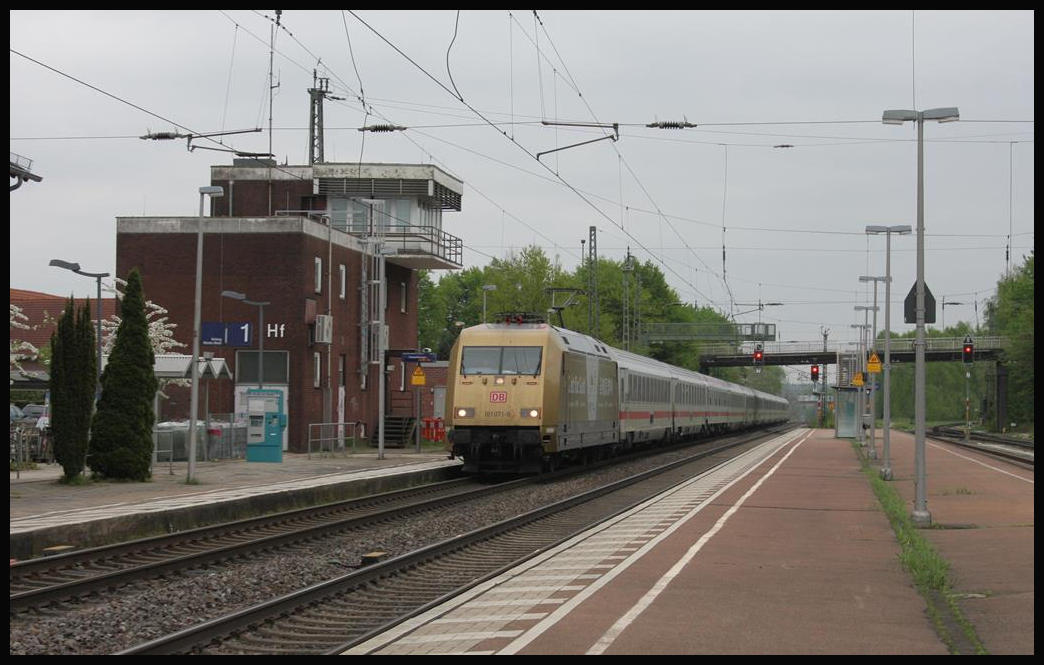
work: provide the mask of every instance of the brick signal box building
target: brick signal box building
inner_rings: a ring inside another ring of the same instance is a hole
[[[222,186],[225,195],[210,200],[211,215],[203,219],[202,329],[200,351],[224,358],[233,371],[234,385],[215,381],[209,388],[209,412],[241,414],[245,390],[260,387],[282,391],[288,422],[283,447],[294,452],[307,451],[310,423],[358,422],[371,437],[378,423],[378,370],[386,367],[385,413],[412,416],[415,406],[409,378],[417,364],[402,361],[401,353],[417,351],[417,270],[461,269],[462,241],[442,230],[443,211],[460,211],[464,183],[434,166],[398,164],[316,164],[309,166],[283,166],[263,160],[236,160],[232,166],[211,166],[211,185]],[[146,297],[168,310],[177,340],[192,346],[198,217],[121,217],[117,219],[117,275],[125,279],[132,267],[141,270]],[[161,419],[188,418],[189,389],[166,389],[170,399],[161,406]],[[379,358],[379,253],[385,259],[384,360]],[[264,347],[263,376],[259,378],[257,330],[263,313]],[[225,290],[240,293],[263,308],[221,295]],[[427,416],[434,401],[428,388],[423,399]],[[432,366],[432,378],[445,372]]]

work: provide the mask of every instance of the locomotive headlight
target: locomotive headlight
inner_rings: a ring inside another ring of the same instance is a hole
[[[540,418],[540,410],[536,408],[525,408],[521,410],[521,416],[524,418]]]
[[[474,416],[474,408],[468,407],[462,407],[455,410],[456,416],[461,418],[472,417]]]
[[[505,381],[504,382],[504,377],[500,376],[498,376],[497,378],[496,376],[494,383],[497,385],[503,385]]]

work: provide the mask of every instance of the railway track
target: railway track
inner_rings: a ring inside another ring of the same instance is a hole
[[[107,546],[13,563],[10,568],[10,612],[14,612],[111,590],[133,582],[258,554],[307,541],[430,510],[438,510],[454,503],[476,499],[530,481],[523,479],[492,486],[465,478],[356,499]]]
[[[941,425],[932,428],[932,437],[953,444],[968,448],[1006,460],[1013,461],[1033,467],[1034,457],[1033,453],[1034,449],[1033,441],[1007,436],[978,432],[971,432],[966,442],[964,428],[958,425]]]
[[[554,504],[348,574],[128,649],[121,654],[197,653],[216,654],[315,654],[336,653],[496,574],[716,464],[724,457],[726,449],[760,440],[767,432],[730,437],[719,445],[701,450],[678,461]]]

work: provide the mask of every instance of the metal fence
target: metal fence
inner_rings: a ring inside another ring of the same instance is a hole
[[[202,422],[197,422],[197,438],[196,461],[209,461],[223,459],[246,459],[247,423],[235,420],[235,414],[209,414],[209,426]],[[188,461],[189,422],[159,423],[153,428],[154,440],[153,465],[166,461],[172,470],[173,461]]]
[[[20,471],[24,468],[29,468],[30,463],[39,461],[53,464],[54,458],[53,450],[48,430],[39,430],[34,423],[10,423],[10,457],[11,465],[16,473],[16,478],[20,478]]]
[[[308,458],[311,459],[313,452],[321,456],[336,454],[345,455],[356,452],[356,443],[360,439],[359,432],[363,423],[354,422],[314,423],[309,424]]]

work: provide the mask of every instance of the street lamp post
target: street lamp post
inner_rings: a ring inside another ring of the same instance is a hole
[[[959,111],[955,106],[925,110],[920,112],[912,110],[884,110],[882,118],[883,123],[900,125],[909,120],[917,123],[917,214],[916,299],[915,376],[915,497],[912,519],[917,526],[927,526],[931,524],[931,515],[927,508],[925,481],[926,474],[925,465],[925,293],[924,270],[924,217],[923,174],[923,125],[925,120],[934,120],[940,122],[951,122],[959,119]]]
[[[877,459],[876,447],[876,426],[875,422],[876,418],[876,381],[873,376],[867,376],[870,380],[870,403],[869,407],[870,417],[870,442],[869,459],[873,460]],[[876,277],[870,277],[860,276],[860,281],[874,281],[874,304],[872,308],[868,308],[873,312],[873,319],[872,334],[869,339],[868,350],[876,351],[877,317],[878,306],[877,305],[877,290],[876,281],[884,278]],[[869,368],[867,364],[868,375],[870,375]]]
[[[258,338],[259,342],[258,375],[258,389],[263,389],[263,365],[264,343],[265,332],[264,331],[264,306],[271,304],[270,301],[254,301],[247,299],[246,295],[239,292],[228,290],[223,290],[221,295],[228,298],[241,301],[246,304],[259,307],[259,315]]]
[[[482,323],[486,323],[486,304],[487,302],[486,297],[489,291],[496,290],[497,286],[493,284],[482,285],[483,297],[483,314]]]
[[[188,462],[186,479],[187,483],[193,482],[195,473],[195,462],[197,439],[197,432],[196,421],[198,413],[199,389],[199,350],[201,330],[201,297],[202,283],[204,196],[209,195],[212,199],[223,196],[223,188],[219,186],[205,186],[199,188],[200,200],[197,230],[196,267],[195,276],[194,309],[193,343],[191,365],[190,416]]]
[[[96,306],[97,316],[97,363],[96,372],[97,376],[96,385],[95,403],[100,397],[101,386],[102,358],[102,333],[101,329],[102,313],[101,288],[101,278],[110,276],[110,273],[92,273],[81,271],[79,263],[72,263],[57,259],[53,259],[49,262],[49,266],[64,268],[81,275],[91,277],[97,279],[97,302]]]
[[[863,423],[865,408],[865,388],[859,385],[859,391],[857,397],[858,425],[858,430],[860,443],[861,447],[866,445],[866,435],[863,427]],[[858,364],[860,373],[865,375],[866,365],[866,360],[864,338],[866,331],[870,325],[864,321],[864,324],[851,324],[850,327],[859,329],[859,344],[858,348],[859,360]],[[856,306],[857,311],[861,306]]]
[[[883,455],[882,466],[880,471],[882,479],[887,481],[892,479],[890,451],[890,341],[891,334],[890,327],[890,286],[891,282],[890,265],[890,238],[893,233],[901,235],[911,234],[911,227],[907,225],[884,226],[880,225],[869,225],[865,227],[866,234],[877,234],[884,233],[886,237],[885,310],[885,322],[886,332],[885,339],[883,413]]]

